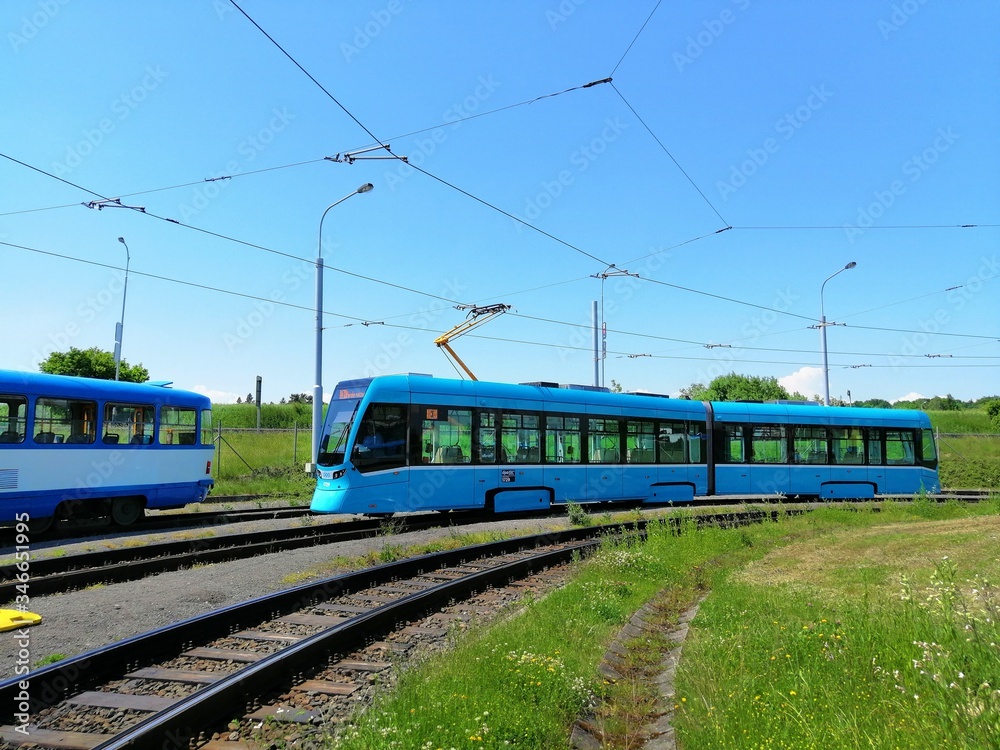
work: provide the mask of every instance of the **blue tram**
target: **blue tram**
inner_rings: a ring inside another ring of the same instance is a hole
[[[0,523],[30,521],[32,530],[44,531],[59,517],[96,517],[109,515],[119,525],[128,525],[139,519],[147,508],[173,508],[204,500],[213,484],[211,465],[214,450],[210,400],[202,395],[168,388],[168,383],[137,384],[94,379],[0,370]]]
[[[334,391],[322,434],[312,511],[327,513],[387,514],[404,511],[484,508],[498,512],[544,508],[569,502],[636,501],[646,503],[686,502],[707,495],[762,494],[832,498],[873,498],[877,495],[940,491],[936,448],[928,417],[921,412],[774,403],[708,403],[644,394],[611,393],[602,388],[539,383],[517,385],[440,379],[425,375],[395,375],[341,382]]]

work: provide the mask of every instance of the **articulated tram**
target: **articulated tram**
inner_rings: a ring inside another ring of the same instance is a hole
[[[326,513],[388,514],[407,511],[481,508],[497,512],[539,509],[570,502],[589,503],[628,501],[656,504],[688,502],[700,496],[745,494],[829,498],[872,498],[882,495],[940,491],[936,448],[928,416],[916,411],[835,407],[787,403],[699,402],[646,394],[611,393],[602,388],[541,383],[518,385],[444,379],[412,374],[343,381],[334,390],[322,433],[312,511]]]
[[[43,531],[60,517],[92,517],[109,515],[119,525],[128,525],[139,519],[147,508],[173,508],[204,500],[213,484],[211,465],[214,450],[210,400],[202,395],[168,388],[168,383],[137,384],[93,379],[0,370],[0,524],[30,521],[32,530]]]

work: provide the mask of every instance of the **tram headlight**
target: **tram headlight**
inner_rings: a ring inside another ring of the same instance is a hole
[[[346,473],[346,469],[341,469],[336,471],[335,471],[330,474],[329,479],[333,480],[337,480],[344,477]]]

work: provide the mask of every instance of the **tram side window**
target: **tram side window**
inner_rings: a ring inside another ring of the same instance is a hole
[[[836,428],[831,429],[832,436],[833,462],[837,464],[862,464],[864,460],[864,443],[862,430],[856,427],[850,428]]]
[[[545,462],[550,463],[580,463],[582,450],[581,419],[577,417],[571,417],[548,415],[545,421]]]
[[[885,434],[886,460],[887,465],[915,465],[914,434],[912,430],[892,430],[886,429]]]
[[[153,440],[155,407],[150,404],[130,404],[107,402],[104,408],[102,442],[106,444],[122,444],[143,445],[150,444]]]
[[[656,423],[636,420],[631,420],[625,423],[625,462],[632,464],[649,464],[656,463]]]
[[[34,442],[44,444],[86,444],[93,443],[95,438],[97,406],[95,402],[72,399],[52,398],[37,398],[35,405],[35,413],[34,417],[35,431]]]
[[[883,433],[881,429],[877,428],[866,428],[867,463],[870,465],[879,465],[883,464]]]
[[[621,462],[622,456],[620,442],[620,421],[612,418],[589,418],[588,423],[588,450],[591,463],[615,464]]]
[[[362,473],[403,467],[406,463],[407,405],[374,403],[369,405],[364,414],[358,430],[350,460]],[[420,407],[426,412],[438,411]],[[471,424],[471,413],[468,420]],[[442,419],[447,420],[446,414]]]
[[[751,440],[752,450],[752,463],[787,463],[787,452],[786,429],[784,425],[757,425],[752,428]]]
[[[197,409],[185,407],[164,406],[160,408],[159,444],[168,446],[191,445],[196,444],[197,414]]]
[[[420,436],[421,462],[432,464],[462,464],[471,462],[472,448],[472,409],[424,406],[420,408],[422,416]],[[363,422],[362,429],[366,426]]]
[[[201,411],[201,445],[214,445],[214,437],[212,429],[212,409],[205,409]]]
[[[477,439],[478,463],[485,464],[495,464],[497,460],[496,427],[497,422],[495,413],[487,411],[480,411],[477,415]]]
[[[798,426],[793,428],[794,464],[828,464],[828,435],[825,427],[807,426]]]
[[[746,458],[743,425],[729,424],[724,424],[719,426],[717,433],[718,437],[714,451],[717,463],[746,463]]]
[[[501,418],[501,459],[503,463],[519,463],[536,464],[541,462],[541,443],[540,416],[535,414],[503,412]]]
[[[934,469],[937,465],[937,454],[933,431],[929,429],[923,429],[921,432],[921,449],[922,465]]]
[[[27,408],[27,399],[21,396],[0,394],[0,444],[9,444],[20,443],[24,442]]]
[[[695,463],[701,463],[704,461],[703,454],[703,449],[706,427],[704,422],[692,422],[688,424],[688,436],[689,458],[690,462]]]
[[[657,442],[659,463],[684,463],[686,459],[685,448],[687,433],[685,422],[660,422]]]

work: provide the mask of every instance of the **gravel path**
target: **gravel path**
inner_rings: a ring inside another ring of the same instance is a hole
[[[509,520],[407,533],[320,546],[261,556],[251,560],[233,561],[162,574],[135,581],[90,588],[74,592],[32,597],[28,609],[43,616],[42,623],[30,629],[30,661],[33,666],[40,660],[53,654],[74,655],[171,623],[267,593],[291,587],[282,580],[291,574],[303,572],[339,556],[358,557],[388,545],[409,546],[444,538],[460,533],[494,530],[510,530],[526,534],[540,533],[566,524],[564,519],[553,518],[540,521]],[[48,556],[60,548],[70,554],[111,544],[135,546],[149,539],[193,538],[188,531],[141,535],[134,533],[112,535],[75,544],[46,543],[38,545],[38,554]],[[18,648],[14,631],[0,632],[0,680],[13,677]],[[300,518],[277,522],[266,522],[266,526],[302,524]],[[236,529],[225,527],[229,534]]]

